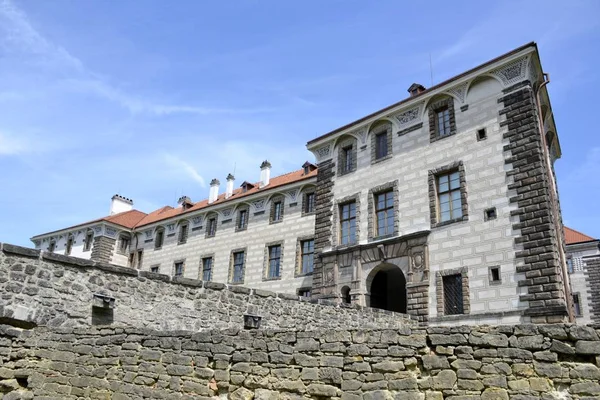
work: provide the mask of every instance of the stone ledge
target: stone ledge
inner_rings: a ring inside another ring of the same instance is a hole
[[[38,258],[42,252],[39,250],[33,249],[20,246],[13,245],[6,243],[0,243],[0,247],[4,253],[15,254],[27,257]]]
[[[252,291],[253,290],[249,288],[244,286],[230,285],[228,286],[228,290],[234,293],[250,295]]]
[[[92,265],[96,267],[99,269],[110,272],[132,276],[138,276],[138,271],[132,268],[124,267],[106,263],[97,262]]]
[[[179,284],[186,286],[197,287],[201,287],[203,286],[203,282],[204,281],[195,279],[187,278],[176,276],[171,279],[171,282]]]
[[[209,281],[205,281],[204,283],[204,287],[205,289],[220,290],[224,290],[227,286],[226,284],[222,283]]]
[[[167,282],[170,282],[170,278],[168,275],[156,273],[148,271],[139,271],[139,274],[138,272],[139,277],[143,277],[152,280]]]
[[[64,264],[69,264],[80,267],[97,267],[98,265],[94,262],[90,260],[82,259],[80,258],[53,253],[47,252],[41,252],[41,259],[48,260],[58,262]]]

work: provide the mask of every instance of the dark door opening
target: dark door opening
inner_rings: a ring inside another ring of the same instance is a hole
[[[406,281],[404,275],[400,269],[396,267],[378,271],[373,278],[370,289],[370,307],[403,313],[407,313],[406,286]]]

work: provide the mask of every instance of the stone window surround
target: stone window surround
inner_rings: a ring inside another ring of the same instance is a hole
[[[309,188],[311,189],[306,189],[302,194],[302,200],[301,215],[302,217],[310,215],[314,215],[316,211],[316,188]],[[309,212],[306,211],[307,197],[310,193],[314,195],[313,210]]]
[[[247,247],[243,247],[241,248],[237,248],[230,251],[229,269],[228,278],[228,284],[235,285],[240,285],[244,284],[247,256]],[[234,255],[236,253],[240,253],[241,251],[243,254],[243,261],[242,276],[240,282],[233,282]]]
[[[356,138],[352,137],[347,137],[336,145],[338,154],[338,164],[337,172],[338,176],[345,175],[356,171],[357,165],[357,152],[358,142]],[[351,146],[352,147],[351,152],[351,167],[348,171],[342,167],[345,166],[344,153],[344,149]]]
[[[67,240],[65,244],[65,255],[70,255],[73,246],[76,242],[75,243],[75,238],[73,234],[69,234],[68,236],[67,234]]]
[[[284,240],[280,240],[282,241],[277,241],[269,242],[265,244],[264,255],[263,272],[262,277],[262,281],[282,280],[283,270],[284,244]],[[279,276],[273,277],[268,277],[269,267],[269,248],[273,246],[280,246],[280,259],[279,272]]]
[[[446,269],[448,270],[437,271],[435,279],[436,283],[437,303],[437,317],[443,317],[454,318],[458,315],[466,315],[470,314],[470,307],[468,275],[468,271],[467,267],[460,267],[462,268]],[[443,276],[455,275],[460,274],[462,278],[463,310],[463,314],[458,314],[446,315],[444,309],[444,301]]]
[[[129,248],[131,244],[131,237],[132,236],[127,233],[120,233],[118,236],[117,254],[124,255],[128,254],[129,252]],[[123,239],[127,239],[130,241],[129,242],[125,248],[123,248]]]
[[[309,240],[313,240],[313,248],[314,250],[314,235],[308,235],[304,236],[297,237],[296,243],[295,270],[294,277],[312,276],[314,271],[314,262],[315,254],[313,250],[313,272],[308,273],[304,274],[302,272],[302,242]]]
[[[386,120],[380,120],[382,121],[375,122],[373,127],[370,129],[369,134],[371,137],[371,164],[378,163],[389,159],[393,156],[392,137],[392,123]],[[387,133],[387,155],[381,158],[377,158],[376,149],[376,137],[383,133]]]
[[[575,305],[575,303],[579,304],[579,313],[576,312],[575,306],[573,306],[573,314],[576,318],[580,318],[583,317],[583,312],[581,298],[581,294],[578,292],[572,292],[573,300],[573,305]],[[577,302],[575,302],[575,298],[577,298]]]
[[[429,123],[430,135],[430,143],[452,136],[456,134],[456,124],[454,104],[454,97],[449,96],[433,103],[428,106]],[[448,107],[450,122],[450,134],[443,136],[438,136],[437,119],[437,111],[445,107]]]
[[[204,259],[211,258],[212,260],[210,275],[210,280],[212,280],[212,278],[215,266],[215,253],[209,253],[205,254],[200,255],[200,261],[199,274],[198,278],[199,280],[203,280],[203,275]]]
[[[338,199],[334,203],[332,239],[332,244],[335,249],[342,249],[350,247],[357,245],[360,241],[360,192]],[[340,207],[345,204],[349,203],[351,202],[355,202],[356,218],[356,243],[349,244],[343,245],[339,243],[341,226],[340,223]]]
[[[187,239],[188,239],[190,231],[190,224],[187,220],[183,220],[178,223],[178,232],[177,243],[178,245],[187,243]],[[184,226],[187,226],[187,232],[184,239],[182,241],[182,230]]]
[[[176,273],[176,264],[181,263],[183,263],[183,267],[182,274],[178,276],[183,277],[185,273],[186,263],[186,259],[184,258],[181,259],[177,259],[173,261],[172,274],[173,277],[177,276]]]
[[[388,182],[370,189],[368,195],[368,215],[367,219],[368,227],[368,242],[384,239],[398,235],[399,229],[399,203],[398,180],[393,180],[395,181]],[[392,190],[394,199],[394,230],[392,234],[381,236],[376,236],[376,227],[375,204],[375,196],[381,193],[386,192],[391,189]]]
[[[155,229],[154,239],[155,237],[155,243],[154,250],[159,250],[163,247],[165,239],[165,231],[164,227],[160,226]],[[159,243],[156,239],[158,237],[159,233],[162,233],[162,239],[160,245],[156,245]]]
[[[431,170],[429,170],[428,175],[430,210],[430,218],[431,228],[447,225],[457,222],[464,221],[468,221],[468,211],[467,194],[465,172],[463,161],[459,161]],[[439,202],[437,191],[437,176],[448,174],[458,170],[460,177],[461,205],[462,209],[462,215],[461,217],[442,222],[438,222]]]
[[[502,277],[501,270],[501,266],[497,265],[492,266],[488,267],[488,271],[489,283],[491,285],[501,285],[502,283]],[[493,279],[492,273],[492,269],[497,269],[498,271],[499,280],[495,281]]]
[[[83,244],[84,244],[82,252],[86,252],[91,251],[94,239],[94,235],[93,230],[89,229],[86,232]],[[88,239],[92,239],[90,240],[88,242]]]
[[[218,229],[218,214],[216,213],[210,213],[212,214],[208,214],[205,218],[206,223],[205,234],[205,238],[210,238],[215,237]],[[209,229],[211,224],[211,220],[213,220],[214,218],[214,232],[210,235]]]
[[[274,195],[270,200],[269,224],[274,224],[282,222],[284,218],[285,202],[285,196],[281,195]],[[275,205],[277,202],[281,202],[280,217],[278,220],[274,220]]]
[[[236,213],[236,217],[235,232],[245,231],[247,229],[249,221],[249,216],[250,214],[248,205],[244,205],[246,206],[241,206],[237,209]],[[246,216],[245,223],[243,226],[239,226],[240,213],[243,211],[246,211]]]
[[[160,273],[160,264],[154,264],[150,266],[149,269],[150,272],[154,273]],[[156,269],[156,271],[154,272],[153,269]]]

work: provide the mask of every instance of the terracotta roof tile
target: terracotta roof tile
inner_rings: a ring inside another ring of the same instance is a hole
[[[567,245],[572,244],[587,242],[597,240],[589,236],[575,230],[567,227],[565,225],[564,230],[566,243]]]
[[[170,218],[185,214],[215,205],[222,204],[237,199],[261,192],[267,191],[289,184],[316,177],[317,173],[317,169],[312,170],[308,174],[304,175],[304,169],[302,169],[271,178],[268,186],[259,189],[259,183],[253,183],[254,187],[250,188],[245,192],[240,188],[234,189],[232,196],[226,200],[224,193],[220,194],[215,202],[209,204],[207,198],[196,203],[191,207],[186,209],[180,208],[164,207],[149,214],[137,223],[136,227],[140,227]]]

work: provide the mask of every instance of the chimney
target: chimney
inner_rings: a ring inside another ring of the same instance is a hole
[[[219,187],[220,183],[218,179],[214,178],[210,183],[210,186],[208,203],[210,204],[214,202],[218,199],[219,191]]]
[[[270,181],[270,177],[271,165],[269,161],[265,160],[260,166],[261,171],[260,178],[260,182],[259,186],[260,188],[264,187],[268,185]]]
[[[124,197],[117,194],[115,194],[112,198],[110,209],[110,215],[112,215],[123,212],[130,211],[133,209],[133,200]]]
[[[226,178],[227,183],[226,184],[226,189],[225,198],[227,199],[231,197],[233,193],[233,190],[235,177],[230,173]]]
[[[184,209],[182,210],[186,210],[192,207],[193,205],[193,203],[190,197],[183,195],[185,196],[181,196],[178,201],[178,205]]]
[[[413,97],[425,91],[427,89],[422,85],[417,83],[413,83],[408,89],[408,93],[409,92],[411,97]]]

